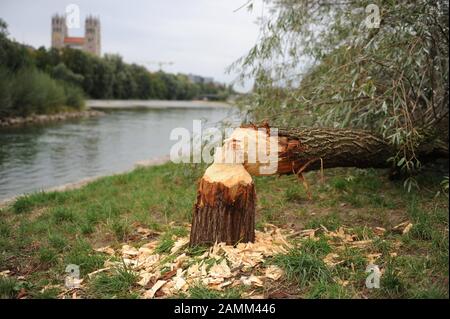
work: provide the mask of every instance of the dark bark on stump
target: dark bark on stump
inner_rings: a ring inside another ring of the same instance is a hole
[[[253,242],[255,238],[255,206],[256,196],[253,182],[246,184],[239,184],[229,187],[219,182],[212,182],[204,178],[200,180],[197,196],[197,200],[194,206],[194,211],[191,230],[190,241],[190,246],[205,244],[210,245],[216,242],[225,242],[231,245],[241,242]]]

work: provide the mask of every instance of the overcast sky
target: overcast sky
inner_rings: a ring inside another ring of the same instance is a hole
[[[47,0],[0,0],[0,17],[7,22],[10,36],[20,42],[29,44],[35,47],[44,46],[48,48],[51,42],[51,16],[56,13],[64,13],[67,5],[76,4],[80,8],[81,18],[81,29],[69,29],[69,36],[84,36],[84,17],[89,14],[97,15],[101,18],[102,34],[102,53],[119,53],[128,62],[133,62],[144,65],[151,70],[158,70],[158,65],[147,63],[153,61],[170,61],[175,64],[163,66],[164,70],[170,72],[192,73],[204,76],[213,76],[217,81],[230,83],[236,75],[225,74],[225,68],[238,58],[246,53],[257,40],[259,28],[254,22],[264,12],[262,7],[257,0],[252,13],[244,8],[234,12],[248,0],[88,0],[67,1]]]

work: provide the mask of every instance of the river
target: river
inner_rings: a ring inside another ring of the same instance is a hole
[[[103,109],[105,115],[97,117],[36,125],[0,129],[0,201],[20,194],[33,192],[81,180],[88,177],[108,175],[132,169],[136,162],[160,157],[168,155],[171,147],[177,141],[170,141],[169,137],[172,128],[183,127],[192,131],[192,120],[201,119],[205,126],[219,126],[223,121],[238,124],[240,116],[234,107],[203,106],[199,107],[169,108]]]

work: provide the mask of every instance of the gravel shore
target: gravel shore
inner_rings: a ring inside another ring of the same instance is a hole
[[[58,121],[62,121],[70,119],[82,118],[86,118],[90,117],[103,115],[104,113],[100,111],[94,110],[83,110],[85,111],[71,112],[65,112],[53,114],[43,115],[33,115],[25,117],[12,117],[0,119],[0,127],[5,127],[20,126],[30,124],[37,124]]]

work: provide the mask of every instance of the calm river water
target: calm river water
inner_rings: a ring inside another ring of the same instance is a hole
[[[169,139],[171,130],[176,127],[184,127],[192,131],[192,120],[197,119],[203,120],[206,126],[219,126],[223,120],[238,123],[239,116],[234,108],[211,107],[213,108],[197,108],[108,110],[104,116],[56,123],[15,128],[0,129],[0,200],[24,193],[32,192],[77,181],[87,177],[106,175],[131,169],[137,161],[146,160],[168,155],[171,147],[176,142]]]

